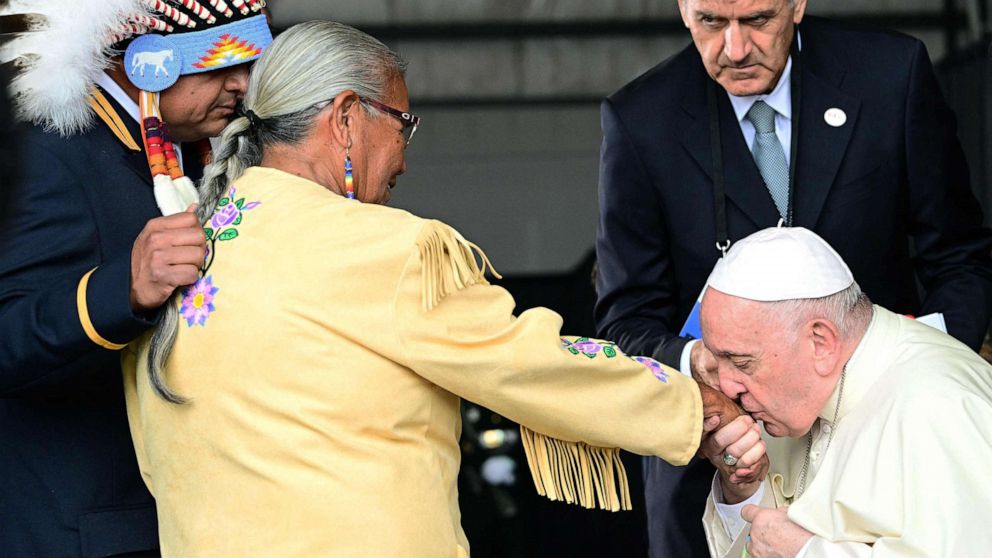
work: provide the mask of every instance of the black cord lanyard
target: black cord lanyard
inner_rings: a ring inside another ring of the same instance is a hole
[[[726,212],[726,198],[724,186],[724,174],[719,116],[719,108],[717,103],[718,83],[711,79],[707,89],[712,161],[713,165],[713,185],[715,205],[716,247],[724,256],[730,245]],[[785,225],[792,226],[798,139],[798,124],[800,113],[801,79],[801,64],[797,28],[790,51],[792,62],[790,81],[792,108],[788,198]]]

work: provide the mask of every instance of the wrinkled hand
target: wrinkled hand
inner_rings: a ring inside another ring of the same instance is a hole
[[[741,512],[741,517],[751,524],[750,533],[750,541],[747,545],[747,550],[752,558],[794,558],[813,534],[790,520],[787,514],[788,507],[775,509],[765,508],[748,504]]]
[[[709,386],[697,380],[698,385],[702,399],[703,411],[704,420],[713,417],[717,417],[720,419],[716,426],[722,426],[728,424],[733,420],[744,413],[742,409],[732,400],[725,395],[720,391]]]
[[[712,434],[701,444],[699,453],[708,460],[718,469],[724,494],[724,501],[729,504],[739,503],[754,494],[767,474],[769,467],[765,444],[761,437],[760,426],[748,415],[744,414],[738,417]],[[727,465],[722,458],[726,452],[739,459],[734,466]]]
[[[198,279],[199,271],[204,261],[206,250],[206,239],[203,229],[194,212],[196,206],[192,205],[185,212],[149,220],[133,244],[131,258],[131,288],[130,299],[132,310],[139,312],[149,311],[159,307],[170,297],[176,288],[192,284]]]
[[[719,377],[717,360],[710,350],[700,341],[695,343],[692,348],[690,354],[690,367],[692,376],[697,382],[705,384],[710,387],[719,390]]]

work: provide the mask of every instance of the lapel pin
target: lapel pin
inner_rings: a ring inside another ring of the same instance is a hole
[[[847,115],[842,109],[836,108],[829,108],[824,114],[824,120],[830,127],[841,127],[847,122]]]

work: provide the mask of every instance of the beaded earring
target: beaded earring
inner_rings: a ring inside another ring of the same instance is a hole
[[[350,139],[349,144],[346,148],[346,156],[344,165],[345,167],[345,175],[344,179],[346,192],[346,197],[349,199],[355,199],[355,195],[352,162],[350,158]]]

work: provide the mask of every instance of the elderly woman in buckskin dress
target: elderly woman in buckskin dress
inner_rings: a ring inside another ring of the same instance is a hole
[[[461,397],[477,402],[523,425],[523,440],[537,490],[552,498],[615,510],[630,507],[619,447],[684,465],[695,453],[705,432],[736,411],[730,401],[650,359],[627,357],[614,343],[560,335],[561,317],[545,308],[532,309],[515,316],[512,296],[486,280],[488,262],[481,250],[447,225],[384,206],[406,164],[404,150],[421,121],[410,112],[402,60],[378,41],[348,26],[312,21],[284,31],[253,70],[241,115],[224,131],[211,168],[200,187],[200,210],[209,249],[199,282],[179,294],[157,330],[132,347],[125,359],[128,412],[142,473],[158,504],[163,556],[467,556],[469,546],[460,524],[457,491]]]

